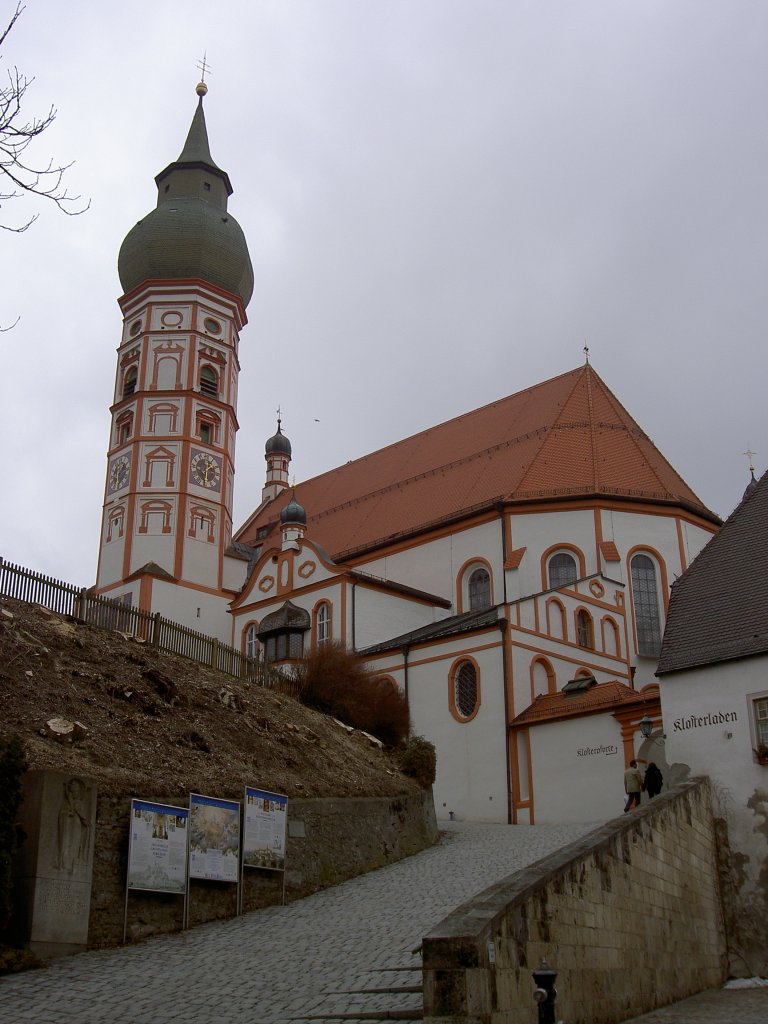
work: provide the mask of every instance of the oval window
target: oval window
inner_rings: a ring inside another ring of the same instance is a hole
[[[463,661],[457,667],[454,674],[454,703],[457,714],[461,717],[467,719],[473,716],[477,708],[478,700],[478,690],[477,671],[473,661]]]

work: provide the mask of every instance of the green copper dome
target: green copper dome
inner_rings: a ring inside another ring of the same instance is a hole
[[[232,189],[228,175],[215,164],[210,153],[202,102],[203,94],[199,92],[199,100],[183,150],[178,159],[157,175],[158,199],[156,208],[134,226],[123,241],[118,258],[118,271],[123,290],[127,293],[147,279],[170,279],[197,278],[240,296],[245,307],[249,303],[253,290],[253,271],[244,234],[238,223],[227,211],[227,201]]]

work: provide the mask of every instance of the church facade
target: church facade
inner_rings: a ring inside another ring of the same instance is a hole
[[[182,155],[157,177],[158,207],[128,234],[119,258],[124,320],[114,397],[97,589],[161,614],[284,666],[313,646],[337,641],[360,655],[376,674],[407,694],[413,730],[435,743],[439,762],[435,794],[438,815],[517,823],[603,820],[619,812],[624,764],[633,756],[665,765],[656,669],[672,580],[683,572],[719,525],[588,363],[289,488],[291,444],[279,424],[266,445],[262,503],[237,531],[232,524],[239,339],[254,282],[244,237],[226,208],[232,186],[210,156],[201,97]]]

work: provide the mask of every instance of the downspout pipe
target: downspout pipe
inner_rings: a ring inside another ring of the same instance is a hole
[[[503,677],[502,682],[504,698],[505,748],[507,802],[508,824],[514,824],[513,803],[513,794],[511,773],[510,738],[510,718],[509,697],[507,683],[509,676],[509,656],[507,640],[507,634],[509,623],[508,619],[502,618],[498,623],[502,638],[502,667]]]
[[[403,655],[404,665],[404,692],[406,703],[409,708],[409,668],[408,663],[410,648],[410,646],[406,644],[401,649]]]

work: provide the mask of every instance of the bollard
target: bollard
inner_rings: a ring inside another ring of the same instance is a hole
[[[538,1006],[538,1024],[556,1024],[555,1015],[555,1005],[557,993],[554,984],[558,972],[551,969],[546,959],[542,959],[538,969],[534,970],[532,974],[536,987],[534,991],[534,998]]]

